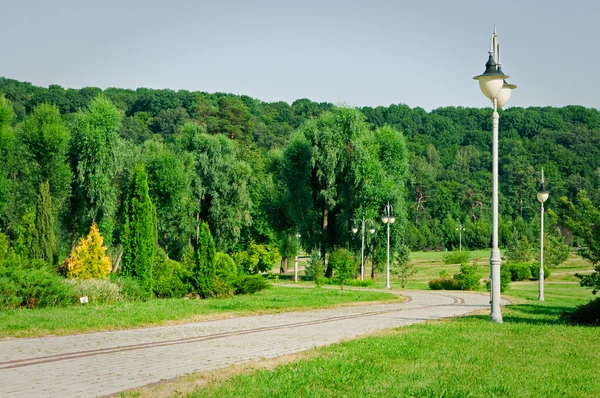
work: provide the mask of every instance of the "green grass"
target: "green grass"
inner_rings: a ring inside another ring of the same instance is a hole
[[[239,296],[223,299],[194,300],[174,299],[157,299],[146,302],[125,302],[107,305],[86,305],[57,308],[6,310],[0,311],[0,337],[26,337],[50,335],[60,335],[81,332],[122,329],[164,324],[176,322],[181,323],[221,316],[269,313],[294,310],[324,308],[342,304],[373,301],[396,300],[397,296],[384,292],[359,291],[322,289],[307,289],[275,287],[250,295]]]
[[[396,329],[391,334],[365,338],[316,349],[310,358],[281,366],[271,371],[262,371],[217,381],[191,395],[191,397],[288,397],[292,396],[315,397],[409,396],[422,397],[596,397],[600,388],[598,365],[600,361],[600,328],[570,326],[558,320],[560,313],[590,299],[592,295],[589,291],[575,285],[555,284],[546,288],[546,302],[532,301],[503,308],[504,324],[500,325],[489,322],[487,314],[459,318],[449,321],[434,322]],[[523,300],[537,299],[537,283],[522,283],[513,285],[510,294]]]
[[[451,276],[459,272],[460,265],[456,264],[444,264],[444,257],[447,252],[439,251],[440,252],[431,251],[427,252],[411,252],[410,259],[415,266],[417,273],[411,277],[407,285],[406,289],[429,289],[428,282],[433,279],[439,277],[441,271],[445,271]],[[579,256],[575,253],[572,253],[569,259],[564,263],[557,267],[551,268],[551,276],[545,280],[548,283],[559,282],[569,282],[577,285],[580,281],[573,274],[577,272],[586,272],[594,269],[589,261]],[[489,250],[470,251],[469,264],[479,264],[482,278],[489,274],[489,260],[490,254]],[[385,288],[385,272],[379,272],[372,288]],[[278,277],[280,282],[293,282],[293,262],[287,273]],[[392,276],[391,286],[396,289],[401,289],[401,285],[399,281]],[[370,278],[371,266],[370,261],[365,270],[366,278]],[[301,278],[300,285],[314,285],[313,281],[306,281]],[[303,277],[303,271],[301,271],[299,276]],[[306,265],[301,262],[301,266]]]

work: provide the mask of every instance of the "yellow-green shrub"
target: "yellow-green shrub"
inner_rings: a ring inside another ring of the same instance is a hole
[[[93,223],[86,238],[81,238],[77,246],[72,252],[67,262],[67,277],[74,279],[102,279],[107,277],[111,270],[111,260],[106,254],[106,248],[103,244],[103,239],[95,223]]]

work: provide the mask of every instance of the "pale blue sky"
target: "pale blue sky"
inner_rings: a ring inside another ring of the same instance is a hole
[[[88,86],[137,88],[144,87],[244,94],[266,101],[292,101],[300,98],[359,106],[372,106],[402,103],[430,110],[442,106],[466,106],[483,107],[489,105],[472,77],[483,72],[493,25],[497,23],[502,52],[503,70],[518,87],[508,106],[561,106],[573,104],[600,108],[599,82],[589,77],[600,65],[598,22],[600,0],[582,0],[426,1],[352,1],[277,1],[105,0],[99,1],[77,0],[0,0],[2,49],[0,53],[0,75],[44,86],[52,84],[76,88]]]

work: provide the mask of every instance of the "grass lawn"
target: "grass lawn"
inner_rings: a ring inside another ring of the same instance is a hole
[[[444,264],[444,256],[448,253],[441,251],[431,251],[427,252],[411,252],[410,259],[414,265],[417,272],[410,279],[407,285],[406,289],[429,289],[428,282],[433,279],[439,277],[441,271],[445,271],[451,276],[459,272],[460,268],[460,264]],[[575,253],[572,253],[569,259],[564,263],[557,267],[551,268],[551,276],[545,280],[549,283],[556,282],[569,282],[577,285],[580,281],[573,274],[577,272],[584,273],[593,270],[592,264],[587,260],[579,256]],[[477,250],[475,251],[470,251],[469,264],[479,264],[482,278],[486,278],[489,273],[489,264],[490,250]],[[385,272],[379,272],[372,288],[385,288]],[[286,283],[293,282],[293,263],[286,274],[278,276],[279,280]],[[392,274],[391,287],[397,289],[401,289],[401,284]],[[366,278],[370,278],[371,265],[368,261],[365,271]],[[301,279],[300,284],[314,285],[313,281],[306,281]],[[300,262],[300,267],[304,267],[306,258]],[[304,272],[300,271],[299,275],[303,276]]]
[[[294,310],[324,308],[342,304],[373,301],[398,300],[398,296],[384,292],[319,289],[299,289],[279,287],[275,287],[254,294],[222,299],[194,300],[174,299],[156,299],[145,302],[125,302],[107,305],[88,305],[59,308],[24,309],[0,311],[0,337],[28,337],[50,335],[61,335],[82,332],[122,329],[197,321],[220,317],[280,312]]]
[[[537,283],[528,282],[513,285],[509,293],[525,303],[503,308],[504,325],[489,323],[487,314],[434,322],[396,329],[390,333],[356,340],[316,349],[305,359],[282,365],[270,371],[263,370],[216,380],[189,396],[194,397],[293,397],[360,397],[367,396],[398,397],[402,396],[433,397],[597,397],[600,390],[599,364],[600,360],[600,328],[572,326],[565,324],[558,319],[560,313],[592,298],[590,291],[573,284],[547,284],[545,302],[536,302]]]

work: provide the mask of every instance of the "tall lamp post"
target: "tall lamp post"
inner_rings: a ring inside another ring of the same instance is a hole
[[[542,168],[541,181],[540,187],[537,193],[537,198],[541,205],[541,221],[540,244],[540,258],[539,281],[539,301],[544,301],[544,268],[543,264],[544,246],[544,203],[547,199],[550,193],[545,189],[544,180],[544,174]]]
[[[516,85],[509,84],[505,81],[509,76],[505,75],[501,69],[500,48],[496,31],[496,27],[494,25],[494,32],[490,40],[490,45],[489,56],[484,73],[473,78],[479,81],[480,88],[484,95],[492,101],[493,105],[492,126],[493,126],[492,163],[493,184],[492,195],[492,243],[490,261],[491,293],[491,309],[490,320],[495,322],[502,323],[502,317],[500,309],[500,265],[501,261],[500,252],[498,245],[498,133],[499,115],[497,110],[505,105],[510,97],[512,90],[516,88]]]
[[[294,269],[294,280],[296,284],[298,281],[298,253],[299,239],[301,235],[300,233],[296,233],[295,235],[296,239],[296,251]]]
[[[461,222],[460,224],[459,222],[459,227],[458,227],[455,229],[459,231],[459,251],[462,251],[462,231],[466,230],[465,229]]]
[[[390,279],[390,225],[395,222],[395,218],[393,215],[393,208],[388,201],[388,203],[384,208],[384,214],[382,218],[382,222],[387,225],[387,255],[386,278],[386,288],[391,290]]]
[[[373,226],[373,221],[369,219],[365,219],[363,216],[362,218],[358,220],[361,221],[362,228],[361,229],[361,242],[362,240],[361,247],[361,281],[364,281],[364,244],[365,228],[365,224],[366,222],[370,222],[372,226],[369,230],[369,233],[374,234],[375,230]],[[358,228],[356,226],[356,220],[354,220],[355,224],[352,230],[353,234],[358,232]]]

